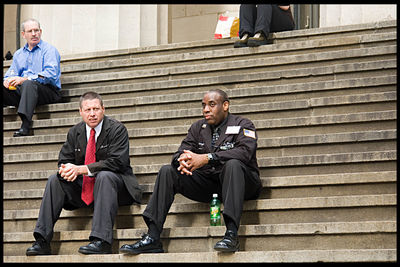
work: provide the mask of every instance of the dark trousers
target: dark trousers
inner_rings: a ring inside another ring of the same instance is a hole
[[[246,32],[251,36],[258,32],[263,32],[267,38],[269,33],[274,32],[293,30],[295,26],[294,21],[290,12],[282,10],[278,5],[264,4],[255,5],[253,4],[243,4],[240,6],[239,17],[240,24],[239,29],[239,35],[240,39]]]
[[[59,102],[61,99],[60,89],[59,91],[55,86],[42,84],[36,81],[27,80],[18,86],[16,90],[9,90],[3,86],[3,104],[18,107],[18,114],[23,114],[31,123],[34,112],[35,107],[39,105],[49,104]]]
[[[251,170],[239,160],[228,160],[225,164],[221,172],[211,176],[206,176],[199,171],[194,171],[192,175],[182,175],[176,168],[171,165],[166,165],[161,168],[158,174],[153,192],[148,204],[143,214],[146,224],[149,225],[149,219],[155,223],[161,233],[168,212],[177,192],[188,198],[196,201],[210,203],[213,193],[217,193],[224,206],[223,215],[227,216],[233,220],[239,228],[243,205],[244,200],[253,199],[257,198],[261,189],[261,182],[258,173]]]
[[[93,210],[92,230],[89,239],[95,237],[100,238],[111,244],[113,239],[112,235],[114,222],[119,205],[129,205],[133,203],[133,199],[127,190],[123,181],[119,176],[112,172],[108,171],[101,171],[96,176],[94,188],[94,200],[90,205]],[[47,182],[41,205],[37,222],[34,232],[35,239],[38,233],[45,238],[47,242],[50,242],[53,236],[53,229],[56,222],[59,218],[62,208],[71,210],[87,206],[81,199],[82,183],[83,178],[80,176],[73,182],[69,182],[65,180],[57,174],[50,176]]]

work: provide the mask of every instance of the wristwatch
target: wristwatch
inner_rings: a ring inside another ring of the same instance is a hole
[[[214,160],[212,153],[208,153],[207,156],[209,162]]]

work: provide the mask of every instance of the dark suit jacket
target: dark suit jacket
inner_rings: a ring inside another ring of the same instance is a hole
[[[212,132],[210,126],[204,118],[192,124],[185,139],[182,142],[178,150],[173,157],[172,163],[175,167],[180,164],[176,161],[184,150],[189,150],[197,154],[214,153],[217,157],[219,161],[215,164],[208,164],[197,170],[209,174],[213,174],[220,171],[224,163],[230,159],[236,159],[241,161],[251,169],[259,173],[259,171],[256,157],[257,141],[257,136],[254,124],[248,119],[232,114],[228,114],[227,122],[221,129],[221,135],[216,143],[215,147],[211,147]]]
[[[89,170],[94,175],[100,171],[104,170],[111,171],[117,174],[122,178],[129,193],[137,203],[141,203],[142,192],[130,165],[129,150],[129,139],[126,127],[120,122],[110,117],[104,116],[102,128],[101,132],[96,141],[96,162],[88,165]],[[71,163],[77,165],[84,165],[87,141],[85,124],[84,120],[71,128],[68,133],[66,142],[63,145],[59,155],[58,165],[60,166],[63,163]]]

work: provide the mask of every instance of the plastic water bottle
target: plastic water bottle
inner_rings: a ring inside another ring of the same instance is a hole
[[[221,204],[218,198],[218,194],[213,194],[213,198],[210,204],[210,225],[213,226],[221,226]]]

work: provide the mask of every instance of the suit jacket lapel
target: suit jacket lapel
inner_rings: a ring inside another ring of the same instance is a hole
[[[108,136],[109,127],[110,129],[108,118],[109,117],[105,116],[104,115],[102,128],[100,134],[97,139],[96,144],[96,152],[97,152],[103,143],[106,139],[107,134]]]
[[[78,148],[81,148],[83,155],[85,155],[86,151],[87,142],[86,131],[86,126],[85,122],[82,122],[81,127],[78,128],[77,133]]]

